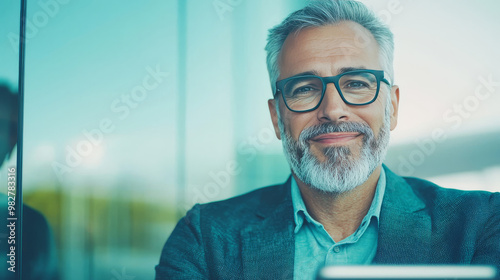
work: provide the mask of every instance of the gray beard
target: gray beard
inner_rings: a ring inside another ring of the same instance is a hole
[[[388,102],[388,106],[386,106],[384,123],[380,129],[377,139],[367,123],[353,122],[324,123],[320,125],[307,128],[302,131],[297,142],[288,133],[284,131],[284,126],[280,118],[279,123],[280,132],[285,155],[294,173],[302,182],[315,189],[325,192],[338,194],[347,192],[364,183],[378,166],[382,164],[386,154],[390,136],[390,102]],[[348,147],[342,146],[338,147],[332,146],[322,149],[326,159],[321,163],[311,152],[308,141],[318,135],[333,132],[357,132],[361,133],[363,138],[358,160]]]

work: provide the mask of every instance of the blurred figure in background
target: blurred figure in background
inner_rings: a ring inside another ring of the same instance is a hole
[[[58,263],[54,240],[51,230],[44,216],[36,210],[24,204],[23,209],[23,230],[22,279],[53,280],[59,279],[58,272]],[[17,140],[18,110],[18,95],[10,90],[7,86],[0,84],[0,168],[11,156],[15,156],[14,150]],[[7,257],[11,244],[7,243],[10,230],[6,225],[0,227],[0,250],[1,254],[0,259],[0,279],[14,279],[15,274],[8,270],[9,265]],[[6,223],[8,212],[8,198],[5,194],[7,191],[7,178],[0,178],[2,188],[0,192],[0,220]],[[19,259],[16,255],[16,270],[18,267]],[[16,248],[19,248],[20,244],[16,243]]]

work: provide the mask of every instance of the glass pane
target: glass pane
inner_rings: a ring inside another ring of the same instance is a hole
[[[57,259],[54,257],[62,279],[124,279],[130,276],[147,279],[153,279],[161,248],[176,222],[175,178],[176,140],[172,135],[176,132],[177,98],[177,5],[176,1],[29,1],[27,15],[27,34],[28,40],[26,56],[24,169],[24,201],[44,214],[53,233]]]
[[[2,22],[0,26],[0,222],[0,279],[15,279],[19,272],[20,238],[20,207],[16,206],[19,202],[17,180],[18,167],[17,162],[17,132],[19,101],[18,87],[19,39],[20,17],[20,1],[0,1],[0,17]]]

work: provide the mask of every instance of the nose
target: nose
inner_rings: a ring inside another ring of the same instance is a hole
[[[318,120],[322,122],[326,122],[347,121],[349,118],[349,107],[342,99],[334,84],[329,82],[326,87],[323,99],[320,105],[317,110],[317,114]]]

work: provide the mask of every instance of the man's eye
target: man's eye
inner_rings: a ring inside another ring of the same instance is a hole
[[[315,89],[311,88],[313,87],[302,87],[298,89],[295,91],[302,92],[309,92]]]
[[[318,90],[316,88],[309,86],[303,86],[298,88],[293,91],[293,95],[297,95],[312,94],[316,93]]]
[[[369,88],[369,85],[366,83],[362,81],[351,81],[347,83],[346,83],[344,87],[350,89],[360,89]]]

